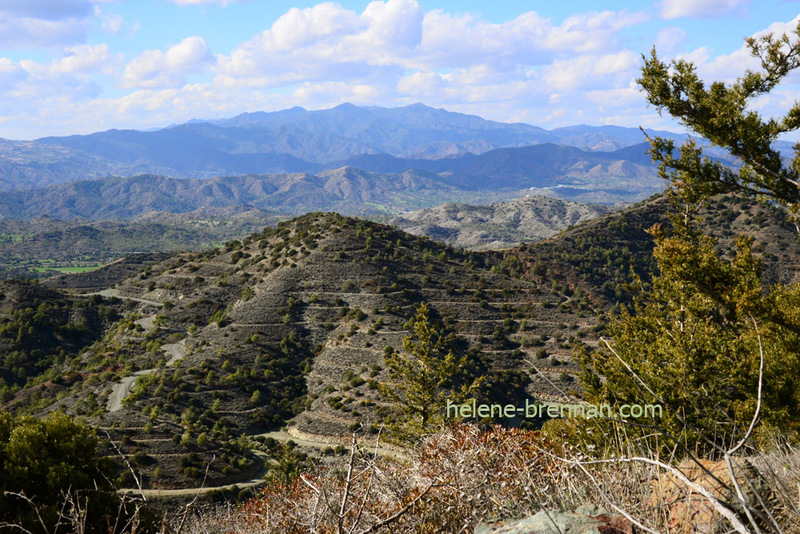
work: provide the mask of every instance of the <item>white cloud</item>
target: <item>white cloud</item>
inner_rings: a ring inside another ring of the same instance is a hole
[[[332,3],[325,3],[304,9],[293,8],[275,22],[270,29],[243,43],[228,56],[217,56],[218,83],[226,87],[266,87],[307,82],[359,80],[376,80],[388,77],[396,78],[405,70],[398,54],[410,55],[418,34],[414,28],[421,25],[420,7],[414,1],[390,0],[386,2],[372,2],[361,16]]]
[[[120,53],[112,53],[108,45],[104,43],[97,45],[82,45],[66,49],[62,57],[52,62],[48,70],[54,73],[79,74],[97,72],[104,74],[111,74],[116,70],[123,59],[124,55]]]
[[[72,18],[82,18],[91,14],[93,10],[93,2],[90,0],[4,0],[0,6],[0,11],[4,16],[24,18],[32,18],[44,20],[64,20]]]
[[[666,54],[671,55],[680,49],[688,34],[681,28],[676,26],[661,29],[656,35],[654,42],[654,44],[660,55]]]
[[[557,60],[544,69],[544,78],[549,87],[560,91],[604,87],[618,85],[621,81],[626,82],[637,75],[641,60],[638,55],[630,51],[623,51],[615,54],[609,54],[600,56],[592,55],[586,55],[568,60]]]
[[[263,32],[257,38],[252,41],[253,45],[260,47],[262,52],[290,51],[299,48],[321,48],[333,45],[337,39],[362,29],[364,26],[356,14],[333,3],[323,3],[310,8],[301,9],[297,8],[292,8],[272,25],[271,29]]]
[[[87,21],[76,19],[69,19],[62,21],[56,21],[28,18],[5,18],[0,15],[0,47],[11,48],[25,48],[52,47],[60,45],[77,43],[85,41],[88,30],[88,25]]]
[[[448,81],[446,77],[436,72],[427,72],[417,71],[412,74],[404,77],[400,79],[396,86],[396,91],[402,95],[407,95],[422,99],[428,99],[440,96],[446,89],[448,85]]]
[[[578,123],[600,124],[613,122],[652,127],[670,127],[669,118],[659,118],[636,85],[643,50],[630,50],[624,29],[647,21],[647,12],[606,11],[578,14],[558,22],[532,11],[495,24],[477,14],[427,10],[414,0],[385,0],[370,2],[360,13],[328,1],[304,9],[292,8],[261,33],[240,43],[230,54],[214,56],[202,36],[188,37],[175,45],[146,51],[127,59],[104,44],[80,45],[89,19],[90,27],[119,35],[136,30],[135,20],[126,21],[97,8],[87,15],[80,0],[70,0],[54,20],[34,17],[44,11],[15,0],[13,21],[28,17],[37,24],[55,24],[25,33],[9,26],[0,41],[26,38],[54,44],[59,56],[48,62],[0,60],[0,136],[14,137],[94,131],[113,127],[146,128],[197,118],[231,116],[244,111],[284,109],[296,105],[312,109],[331,107],[347,101],[363,105],[399,106],[416,102],[500,120],[528,122],[548,128]],[[746,67],[757,68],[744,47],[724,56],[704,47],[680,55],[697,63],[701,75],[710,79],[735,79]],[[662,58],[678,56],[686,34],[681,28],[658,21],[662,28],[654,38]],[[758,110],[767,113],[789,101],[798,91],[787,91],[758,103]],[[225,5],[227,1],[172,0],[184,4]],[[774,24],[768,30],[778,33],[794,29],[795,23]],[[114,93],[103,91],[104,76],[111,78]],[[11,13],[10,4],[1,2],[0,13]],[[73,33],[57,33],[69,27]],[[0,16],[0,28],[7,22]]]
[[[21,60],[17,64],[5,58],[0,60],[0,93],[18,103],[25,102],[38,103],[42,99],[57,97],[71,102],[99,96],[101,89],[94,77],[98,74],[112,75],[117,72],[124,55],[112,53],[107,44],[99,45],[81,45],[65,49],[62,56],[45,65],[31,60]]]
[[[760,59],[752,56],[744,41],[741,46],[729,54],[714,55],[712,50],[707,47],[701,47],[688,53],[677,54],[675,59],[682,59],[693,63],[696,67],[698,75],[707,85],[714,81],[719,81],[728,84],[732,84],[749,70],[760,73],[761,69]],[[780,117],[784,115],[789,108],[793,106],[800,87],[800,72],[792,71],[771,94],[758,97],[749,102],[749,108],[766,116]],[[758,38],[770,33],[777,37],[783,34],[787,34],[794,38],[794,32],[800,19],[800,14],[791,21],[787,22],[776,22],[761,31],[754,33],[753,37]]]
[[[615,12],[583,13],[557,23],[535,12],[523,13],[509,21],[494,24],[474,14],[454,14],[439,10],[426,11],[416,0],[384,0],[371,2],[359,13],[329,1],[305,9],[291,8],[268,28],[225,55],[213,56],[202,37],[190,37],[166,49],[144,51],[125,65],[106,48],[77,48],[47,66],[31,62],[0,66],[0,90],[26,91],[41,113],[48,113],[59,130],[39,133],[64,133],[65,126],[81,132],[111,127],[148,127],[197,117],[224,116],[255,109],[277,109],[299,105],[309,108],[331,107],[348,100],[357,104],[400,105],[417,102],[496,118],[537,122],[559,116],[552,108],[580,101],[596,107],[578,94],[582,89],[627,88],[636,54],[625,50],[618,31],[647,19],[642,13]],[[97,96],[99,88],[92,77],[99,73],[110,74],[127,94],[117,98]],[[125,23],[97,7],[94,14],[109,32],[125,32]],[[215,72],[212,81],[187,84],[192,73]],[[569,70],[579,68],[591,79],[569,78]],[[548,102],[554,86],[559,86],[561,102]],[[0,116],[19,116],[1,103]],[[41,121],[27,129],[47,128]],[[61,95],[52,87],[65,87]],[[173,0],[184,4],[200,2]]]
[[[552,29],[548,38],[550,46],[557,49],[566,49],[578,52],[586,52],[602,50],[609,45],[617,43],[619,29],[647,21],[647,15],[643,13],[634,13],[605,11],[600,13],[585,13],[569,17],[559,26]]]
[[[363,105],[378,104],[391,96],[389,88],[377,85],[341,82],[302,83],[290,96],[290,100],[301,102],[310,107],[332,107],[347,102]]]
[[[12,89],[20,82],[27,78],[28,74],[20,65],[7,58],[0,58],[0,93],[6,92]]]
[[[570,17],[558,26],[535,12],[524,13],[512,20],[501,24],[494,24],[469,15],[451,15],[440,10],[426,11],[414,0],[372,1],[360,14],[332,3],[324,3],[303,9],[292,8],[267,30],[239,46],[227,56],[218,57],[217,70],[219,83],[227,87],[267,87],[307,81],[337,81],[349,79],[392,76],[398,79],[409,71],[434,72],[443,68],[470,69],[482,65],[495,72],[509,73],[521,68],[551,63],[554,53],[568,57],[587,52],[601,53],[619,49],[619,29],[645,21],[646,16],[638,13],[616,12],[589,13]],[[410,82],[405,80],[401,86],[407,87]]]
[[[699,74],[703,79],[722,81],[730,84],[743,75],[747,69],[757,71],[761,68],[759,59],[751,55],[750,51],[743,40],[742,45],[731,53],[714,56],[709,48],[703,47],[687,54],[679,54],[676,58],[685,59],[695,63]],[[758,38],[770,33],[777,37],[783,34],[792,36],[800,19],[800,14],[791,21],[774,23],[764,30],[754,33],[753,37]],[[794,72],[789,75],[788,80],[795,83],[800,82],[800,73]]]
[[[420,43],[422,36],[422,23],[424,19],[424,9],[415,1],[406,1],[390,0],[386,2],[376,1],[369,3],[361,16],[365,29],[362,33],[347,37],[346,42],[346,47],[353,50],[356,57],[363,57],[363,51],[370,47],[374,47],[381,50],[394,50],[395,54],[407,53],[414,50]]]
[[[124,18],[117,14],[106,14],[103,19],[102,26],[103,31],[107,33],[112,35],[116,35],[121,30],[124,25]]]
[[[53,47],[78,43],[85,41],[94,9],[91,0],[4,0],[0,5],[0,47],[13,48]]]
[[[750,0],[662,0],[661,5],[661,18],[670,19],[684,17],[695,17],[716,18],[724,16],[730,11],[747,5]]]
[[[185,84],[188,75],[202,71],[213,63],[213,57],[207,44],[201,37],[193,36],[182,40],[179,44],[172,46],[165,52],[158,50],[147,50],[134,59],[126,66],[121,79],[121,86],[127,88],[156,88],[179,87]]]

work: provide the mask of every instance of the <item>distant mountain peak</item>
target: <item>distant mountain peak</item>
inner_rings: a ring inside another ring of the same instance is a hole
[[[607,153],[639,144],[645,139],[637,128],[579,125],[550,131],[524,123],[506,123],[415,102],[401,107],[359,106],[348,101],[328,109],[308,110],[298,106],[278,111],[253,111],[222,119],[206,120],[195,119],[182,124],[153,131],[113,130],[85,135],[42,138],[24,145],[20,142],[0,142],[0,192],[111,175],[128,176],[145,173],[184,178],[211,178],[217,176],[280,174],[307,172],[316,175],[325,170],[352,165],[374,172],[402,172],[412,167],[436,175],[457,171],[442,168],[455,160],[471,158],[498,150],[537,146],[532,152],[545,154],[559,145]],[[540,170],[531,170],[537,162],[523,162],[515,172],[520,176],[542,177]],[[565,171],[568,181],[574,181],[583,172],[607,172],[603,166],[592,171],[590,167]],[[494,176],[505,164],[508,154],[500,152],[489,170]],[[462,169],[461,176],[470,183],[479,180]],[[430,160],[443,160],[440,165],[429,166]],[[390,158],[404,159],[411,163],[395,161]],[[568,153],[561,149],[559,158]]]
[[[408,105],[403,108],[406,109],[416,109],[433,110],[442,109],[440,108],[434,108],[430,106],[425,105],[424,103],[419,102]]]

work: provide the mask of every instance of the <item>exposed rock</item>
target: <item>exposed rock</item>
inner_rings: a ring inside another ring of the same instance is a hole
[[[584,505],[571,512],[542,511],[530,517],[515,521],[502,521],[488,524],[484,523],[477,526],[474,532],[476,534],[632,534],[636,531],[630,521],[622,516],[610,515],[593,505]]]
[[[413,235],[425,235],[448,244],[465,248],[505,248],[524,242],[550,237],[575,224],[602,216],[612,210],[611,206],[581,204],[542,196],[531,196],[511,201],[486,205],[446,204],[433,208],[415,211],[395,217],[390,223]]]
[[[657,506],[665,506],[671,532],[676,534],[711,533],[729,526],[708,498],[689,486],[674,475],[666,473],[653,483],[653,503]],[[700,464],[685,462],[679,466],[680,471],[693,483],[702,487],[725,506],[734,510],[744,524],[748,523],[743,507],[735,499],[734,488],[727,465],[721,461],[699,460]],[[737,459],[735,470],[736,478],[746,500],[757,509],[759,498],[767,502],[771,501],[771,490],[763,477],[747,460]]]

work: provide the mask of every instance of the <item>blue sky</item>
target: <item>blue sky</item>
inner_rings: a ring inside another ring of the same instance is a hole
[[[797,26],[800,1],[699,0],[615,1],[554,1],[398,0],[283,3],[268,0],[4,0],[0,3],[0,137],[19,139],[92,132],[112,128],[154,128],[195,118],[221,118],[247,111],[283,109],[297,105],[310,109],[330,108],[343,102],[394,107],[417,102],[502,121],[531,123],[548,129],[574,124],[642,126],[680,130],[679,126],[648,107],[636,84],[642,55],[655,45],[664,59],[682,57],[696,61],[700,74],[710,80],[734,80],[746,69],[759,67],[743,46],[745,37],[769,31],[788,32]],[[773,94],[754,102],[754,109],[766,115],[779,115],[793,103],[800,88],[800,75],[793,73]]]

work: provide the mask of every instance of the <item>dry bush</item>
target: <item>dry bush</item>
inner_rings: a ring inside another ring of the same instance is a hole
[[[574,508],[586,502],[602,503],[592,484],[583,477],[579,468],[559,461],[546,452],[551,447],[543,433],[496,427],[483,431],[477,425],[455,425],[429,438],[412,460],[404,461],[375,458],[362,447],[344,468],[325,468],[303,475],[287,485],[273,485],[233,512],[223,511],[197,518],[190,528],[191,532],[214,533],[351,533],[384,532],[402,533],[471,532],[478,523],[493,519],[523,517],[543,509]],[[639,487],[635,478],[620,470],[616,474],[615,488],[630,492]]]
[[[790,449],[736,458],[737,463],[750,466],[737,478],[743,487],[749,481],[762,490],[765,507],[757,504],[754,509],[769,509],[779,527],[757,519],[759,531],[747,523],[746,515],[730,498],[730,479],[724,480],[729,490],[717,491],[697,465],[660,465],[658,458],[632,455],[593,460],[551,442],[543,433],[495,427],[484,431],[475,425],[456,425],[428,438],[412,460],[401,461],[373,457],[364,446],[343,466],[322,468],[288,483],[271,485],[261,495],[234,509],[222,509],[195,517],[186,524],[186,531],[202,534],[299,533],[365,534],[371,532],[412,533],[471,532],[478,523],[500,519],[521,518],[543,510],[572,510],[588,502],[625,517],[645,532],[685,532],[725,530],[725,517],[695,486],[709,489],[711,497],[723,503],[745,526],[745,532],[799,532],[800,514],[797,510],[800,455]],[[724,476],[725,466],[718,462],[710,471]]]

